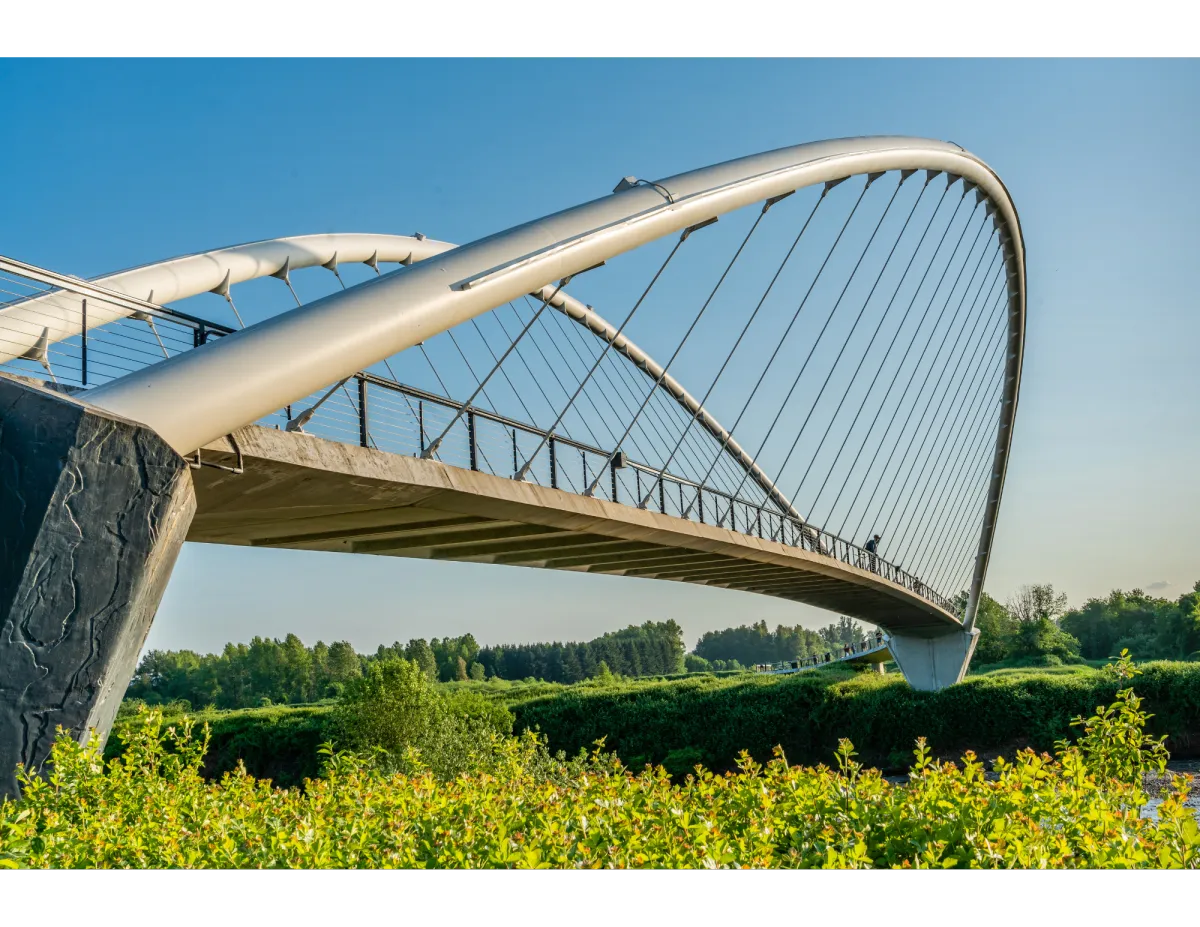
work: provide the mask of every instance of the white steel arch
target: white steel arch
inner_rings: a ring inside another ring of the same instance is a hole
[[[379,272],[380,262],[412,264],[457,247],[453,244],[421,235],[412,237],[377,233],[332,233],[267,240],[182,256],[122,271],[86,282],[105,291],[119,294],[151,303],[157,298],[159,305],[213,292],[227,297],[233,284],[274,276],[290,285],[290,271],[319,266],[335,271],[339,264],[364,263]],[[654,359],[597,312],[556,286],[546,286],[539,295],[551,306],[598,337],[604,339],[675,400],[706,429],[781,511],[804,523],[804,517],[724,427],[689,392]],[[58,290],[1,308],[0,317],[6,336],[0,343],[0,363],[23,356],[26,351],[79,334],[81,292]],[[136,305],[93,298],[86,319],[88,331],[138,313]]]
[[[210,292],[225,296],[232,285],[272,275],[290,283],[290,272],[311,267],[324,267],[332,271],[342,264],[361,263],[377,269],[380,262],[409,264],[449,250],[454,245],[420,236],[355,233],[335,233],[297,236],[253,242],[174,258],[125,270],[87,281],[110,291],[160,305]],[[29,298],[0,309],[0,321],[5,337],[0,343],[0,364],[19,357],[42,341],[54,343],[81,333],[81,295],[61,289]],[[87,327],[88,331],[134,314],[134,308],[95,298],[88,303]]]
[[[183,454],[342,378],[491,309],[651,241],[728,212],[802,188],[859,174],[895,170],[936,170],[962,178],[986,198],[1003,247],[1008,279],[1008,334],[1004,394],[980,542],[964,625],[973,625],[1002,491],[1019,389],[1025,319],[1025,256],[1018,215],[1002,181],[982,160],[951,143],[908,137],[878,137],[831,140],[784,148],[669,177],[652,184],[618,187],[619,192],[439,254],[402,272],[366,282],[91,391],[91,403],[152,427]]]

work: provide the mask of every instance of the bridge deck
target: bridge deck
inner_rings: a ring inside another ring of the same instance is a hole
[[[188,537],[189,541],[506,564],[669,579],[750,591],[814,605],[894,629],[934,633],[959,626],[957,619],[914,593],[871,572],[813,552],[710,525],[427,460],[356,447],[306,435],[249,426],[234,434],[244,464],[242,474],[207,466],[193,472],[199,508]],[[237,457],[228,441],[220,440],[202,449],[203,462],[234,468]]]

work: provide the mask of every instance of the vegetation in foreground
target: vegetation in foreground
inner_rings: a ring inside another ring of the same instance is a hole
[[[835,666],[792,676],[691,674],[669,679],[597,679],[571,685],[490,680],[430,684],[469,725],[482,721],[498,732],[534,730],[552,750],[575,754],[603,738],[607,749],[632,768],[659,763],[678,778],[699,762],[713,771],[733,770],[743,749],[763,764],[779,744],[794,764],[832,763],[839,739],[846,736],[859,746],[860,761],[892,772],[906,769],[914,740],[923,735],[934,758],[956,759],[969,747],[982,756],[1009,755],[1023,746],[1046,752],[1071,732],[1070,719],[1114,700],[1118,683],[1109,673],[1082,664],[1054,667],[1012,668],[974,675],[961,684],[936,693],[914,692],[896,672],[885,676]],[[196,719],[210,726],[211,742],[201,771],[212,779],[235,769],[240,760],[251,774],[289,787],[319,774],[318,747],[327,740],[349,748],[343,701],[319,705],[199,712]],[[1139,691],[1152,715],[1149,730],[1157,736],[1170,734],[1168,746],[1178,757],[1200,756],[1200,663],[1154,662],[1141,665]],[[137,704],[125,703],[106,749],[108,759],[119,755],[136,725]],[[185,714],[186,706],[164,707],[169,717]],[[383,670],[372,667],[364,680]]]
[[[781,751],[764,766],[743,754],[737,772],[718,776],[699,768],[679,784],[660,766],[635,774],[599,751],[572,760],[551,756],[537,736],[508,737],[475,729],[465,768],[435,770],[410,739],[435,699],[423,674],[411,667],[377,671],[345,708],[347,729],[393,741],[365,756],[325,749],[324,775],[299,789],[277,789],[239,769],[212,783],[199,774],[208,734],[186,719],[164,728],[160,711],[143,711],[121,757],[104,766],[96,749],[59,736],[48,781],[21,771],[22,801],[0,803],[0,867],[736,867],[939,868],[1040,867],[1200,868],[1200,827],[1184,804],[1191,780],[1178,776],[1154,820],[1141,816],[1143,772],[1165,770],[1167,755],[1161,740],[1145,734],[1146,714],[1131,687],[1121,688],[1113,704],[1074,724],[1082,730],[1076,742],[1060,741],[1052,755],[1021,751],[1011,763],[998,758],[989,773],[970,751],[959,765],[933,762],[924,740],[918,740],[908,782],[897,786],[858,763],[850,741],[840,742],[835,767],[790,767]],[[381,732],[371,719],[390,707],[408,720]],[[1137,670],[1124,658],[1111,671],[1124,684]]]

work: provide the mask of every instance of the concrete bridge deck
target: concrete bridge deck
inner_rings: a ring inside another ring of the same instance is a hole
[[[239,456],[226,438],[210,443],[200,451],[204,466],[192,472],[198,508],[187,537],[189,541],[516,565],[675,580],[761,593],[829,609],[893,629],[932,635],[961,627],[956,618],[914,593],[871,572],[821,554],[707,524],[422,459],[351,446],[308,435],[249,426],[234,433],[243,472],[235,474]]]

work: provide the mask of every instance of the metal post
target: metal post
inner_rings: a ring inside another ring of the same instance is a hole
[[[207,329],[205,324],[202,321],[193,332],[194,340],[193,348],[197,348],[204,345],[207,340]]]
[[[425,430],[423,412],[423,400],[419,399],[418,404],[419,445],[421,454],[424,455],[425,445]]]
[[[610,464],[611,486],[611,497],[613,502],[618,502],[618,491],[617,468],[614,455],[613,461]]]
[[[586,459],[586,452],[581,449],[580,451],[581,455],[582,477],[582,486],[588,486],[588,475]]]
[[[552,434],[548,439],[550,475],[550,484],[551,488],[557,488],[556,442]]]
[[[87,299],[83,297],[82,302],[81,341],[82,347],[81,363],[82,369],[82,386],[88,386],[88,353],[87,330]]]
[[[515,476],[519,468],[517,441],[517,432],[515,426],[512,431],[513,470]]]
[[[698,514],[700,523],[704,523],[703,489],[698,487]]]
[[[478,470],[477,461],[477,454],[475,414],[473,409],[468,409],[467,417],[469,452],[469,464],[472,471]]]
[[[643,497],[641,490],[640,477],[640,473],[641,471],[635,468],[635,482],[637,495],[637,499],[641,500]]]
[[[369,447],[368,421],[367,388],[367,383],[364,376],[360,375],[356,377],[358,384],[358,396],[360,427],[360,445],[364,448]]]
[[[659,490],[660,512],[665,514],[665,493],[664,482],[661,474],[658,480],[659,486]]]

